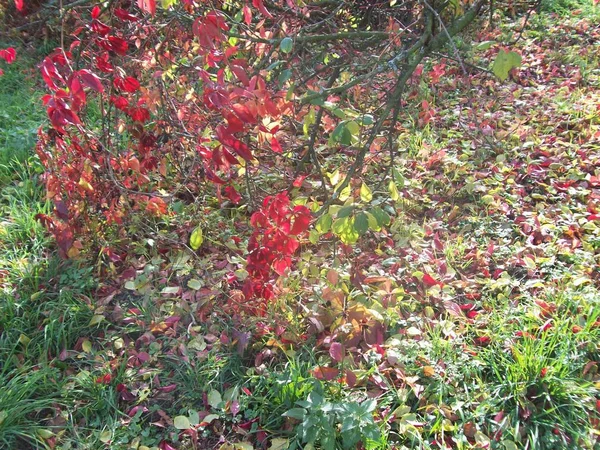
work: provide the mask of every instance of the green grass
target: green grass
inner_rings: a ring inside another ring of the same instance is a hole
[[[544,302],[526,301],[516,311],[513,307],[497,305],[488,328],[492,343],[481,352],[480,359],[484,364],[487,395],[480,408],[495,416],[502,411],[502,419],[495,419],[504,439],[523,444],[529,442],[530,447],[539,449],[564,448],[574,442],[591,446],[589,414],[600,391],[586,375],[586,366],[597,358],[597,343],[600,339],[600,331],[595,324],[600,316],[600,304],[594,291],[575,291],[564,287],[556,294],[550,294],[543,298]],[[551,314],[539,306],[547,304],[555,311]],[[544,331],[544,325],[551,326]],[[498,314],[504,310],[504,315]]]

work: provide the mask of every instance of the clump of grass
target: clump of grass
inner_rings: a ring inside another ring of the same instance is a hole
[[[43,446],[43,439],[50,437],[54,434],[52,426],[44,423],[54,417],[54,411],[63,401],[60,395],[60,376],[56,369],[37,367],[31,367],[12,371],[0,371],[0,414],[0,447],[11,449]]]
[[[596,400],[600,392],[586,376],[586,366],[597,354],[596,344],[600,338],[600,332],[595,324],[600,314],[600,305],[593,295],[585,295],[579,292],[567,291],[557,295],[549,295],[542,301],[525,302],[517,311],[507,311],[505,316],[496,315],[491,327],[492,344],[480,353],[480,357],[485,366],[487,394],[479,409],[487,414],[485,421],[496,438],[522,444],[531,449],[555,449],[573,446],[580,448],[593,448],[590,438],[591,422]],[[538,305],[550,305],[553,313],[549,312]]]

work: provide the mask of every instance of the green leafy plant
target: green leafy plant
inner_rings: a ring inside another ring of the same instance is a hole
[[[316,446],[325,450],[335,450],[339,445],[344,449],[354,449],[360,443],[369,448],[371,443],[376,443],[381,437],[380,431],[372,416],[378,403],[373,398],[360,403],[353,401],[344,400],[337,402],[328,401],[323,395],[321,385],[317,383],[315,388],[306,399],[295,403],[299,406],[285,411],[284,416],[300,421],[296,428],[297,435],[296,445],[305,444]]]

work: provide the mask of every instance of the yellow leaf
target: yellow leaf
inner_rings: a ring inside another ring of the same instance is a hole
[[[31,340],[29,337],[22,333],[21,332],[18,342],[20,343],[25,347],[28,345]]]
[[[100,440],[101,441],[106,444],[110,442],[112,437],[112,435],[111,431],[107,430],[106,430],[101,433],[99,438]]]
[[[86,353],[90,353],[92,349],[92,345],[90,341],[86,339],[87,340],[84,340],[82,344],[82,348]]]
[[[106,318],[102,315],[94,315],[90,321],[89,326],[92,326],[97,325],[105,319]]]
[[[361,200],[368,203],[372,200],[373,196],[372,192],[366,183],[363,182],[360,189],[360,194]]]
[[[86,190],[91,191],[89,192],[94,192],[94,189],[89,182],[82,178],[81,177],[78,183],[78,184]]]
[[[190,247],[194,250],[198,250],[202,244],[204,239],[203,236],[203,232],[201,227],[197,226],[192,233],[190,237]]]
[[[389,188],[390,196],[393,201],[397,201],[399,198],[399,191],[398,193],[397,187],[394,181],[392,179],[389,184]]]
[[[424,376],[429,377],[431,377],[435,375],[435,369],[431,366],[424,366],[423,368],[423,372]]]
[[[288,449],[289,445],[289,441],[288,439],[280,438],[276,438],[271,440],[271,444],[269,448],[269,450],[284,450]]]
[[[38,435],[39,436],[43,439],[49,439],[54,436],[54,433],[52,431],[45,429],[40,429],[36,431]]]

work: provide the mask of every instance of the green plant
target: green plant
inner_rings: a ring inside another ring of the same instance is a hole
[[[285,412],[284,416],[300,421],[296,428],[297,438],[289,449],[293,449],[302,444],[307,444],[311,446],[319,445],[323,450],[334,450],[340,446],[344,449],[354,449],[361,443],[368,448],[374,448],[369,446],[379,441],[381,437],[380,430],[372,417],[378,402],[374,399],[365,400],[361,403],[354,401],[345,400],[337,402],[329,401],[325,399],[321,383],[315,382],[315,387],[305,400],[296,401],[298,407],[292,408]]]

